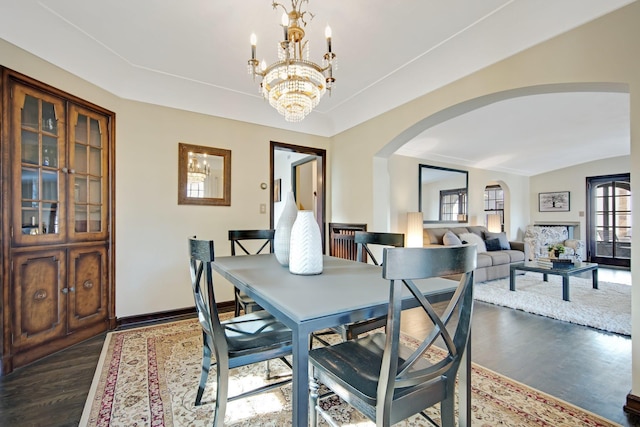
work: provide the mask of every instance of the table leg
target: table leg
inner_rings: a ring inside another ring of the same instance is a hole
[[[292,397],[292,426],[297,427],[308,426],[309,413],[308,402],[308,370],[309,334],[294,329],[292,346],[293,360]]]
[[[548,282],[548,275],[547,273],[543,273],[543,280],[544,282]]]
[[[567,274],[563,274],[562,276],[562,280],[563,292],[562,290],[563,296],[563,300],[566,301],[570,301],[569,277]]]
[[[593,289],[598,289],[599,284],[598,281],[598,268],[594,268],[592,271],[592,283]]]
[[[515,281],[516,279],[516,270],[512,268],[510,270],[510,279],[509,284],[511,292],[512,291],[516,291],[516,285]]]

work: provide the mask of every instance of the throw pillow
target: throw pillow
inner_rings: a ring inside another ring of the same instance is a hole
[[[443,236],[443,244],[447,246],[459,245],[463,244],[462,243],[459,237],[455,235],[452,231],[448,230]]]
[[[494,239],[489,239],[485,240],[485,244],[487,251],[499,251],[501,250],[501,246],[500,241],[498,238],[492,238]]]
[[[507,238],[506,233],[502,232],[497,233],[493,232],[483,232],[485,240],[493,239],[495,238],[499,239],[500,245],[500,249],[503,250],[509,250],[511,249],[510,244]]]
[[[477,252],[480,253],[487,252],[484,240],[478,235],[474,233],[463,233],[459,235],[460,240],[469,244],[477,244]]]

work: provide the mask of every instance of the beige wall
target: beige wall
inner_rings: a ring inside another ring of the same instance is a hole
[[[292,144],[329,149],[329,139],[323,138],[120,99],[5,42],[0,40],[0,64],[109,109],[116,113],[116,312],[117,318],[193,306],[187,259],[187,237],[193,235],[215,239],[217,255],[230,255],[227,230],[233,228],[269,228],[269,215],[259,213],[259,203],[269,204],[269,190],[260,190],[260,182],[269,183],[269,153],[271,140]],[[232,190],[230,207],[177,205],[177,163],[179,142],[230,149],[232,153]],[[232,285],[218,277],[218,299],[224,301],[233,300]]]
[[[399,220],[394,220],[393,213],[416,209],[413,205],[399,205],[397,201],[392,202],[392,194],[397,190],[389,185],[388,159],[395,149],[423,129],[464,111],[511,96],[518,96],[528,93],[575,90],[577,85],[584,90],[599,84],[610,85],[612,91],[628,90],[630,94],[631,177],[640,175],[640,56],[637,51],[640,38],[640,3],[637,2],[473,74],[335,136],[332,141],[334,159],[331,165],[331,174],[335,183],[350,182],[348,188],[336,185],[333,189],[332,220],[343,222],[367,222],[374,230],[397,229]],[[632,304],[632,322],[634,335],[640,334],[640,275],[633,276]],[[640,340],[633,340],[632,347],[634,364],[632,368],[633,395],[640,396]],[[632,260],[632,271],[640,270],[640,256],[635,251]],[[640,213],[640,197],[633,200],[633,210]],[[529,220],[509,226],[512,233],[514,228],[524,226]],[[636,232],[632,244],[639,248],[640,238]],[[358,188],[357,198],[349,189]],[[363,160],[354,167],[355,157]]]
[[[631,169],[630,156],[622,156],[582,164],[560,170],[534,176],[530,180],[530,186],[531,222],[542,221],[579,222],[581,235],[576,237],[586,240],[586,177],[600,176],[610,174],[629,173]],[[555,212],[551,213],[538,211],[538,192],[570,191],[570,212]]]

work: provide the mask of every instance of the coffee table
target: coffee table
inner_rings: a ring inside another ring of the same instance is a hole
[[[526,261],[524,262],[511,264],[510,269],[510,291],[516,291],[516,270],[543,273],[543,281],[547,282],[549,274],[554,275],[558,275],[562,277],[562,284],[563,288],[562,295],[564,301],[570,301],[569,277],[588,271],[592,271],[592,283],[593,289],[598,289],[598,264],[583,262],[577,266],[573,265],[569,267],[557,268],[546,268],[539,265],[534,261]]]

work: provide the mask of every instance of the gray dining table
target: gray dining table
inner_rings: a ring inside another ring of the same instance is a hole
[[[217,257],[212,265],[214,270],[252,298],[262,307],[291,329],[293,337],[292,426],[308,426],[309,413],[308,400],[308,359],[310,336],[313,332],[339,325],[386,315],[389,296],[389,281],[382,278],[382,267],[324,255],[322,274],[306,276],[292,274],[278,262],[273,254]],[[459,426],[470,426],[471,407],[470,402],[470,352],[468,347],[465,358],[459,371]],[[457,285],[456,281],[440,278],[434,278],[415,282],[431,302],[449,300]]]

